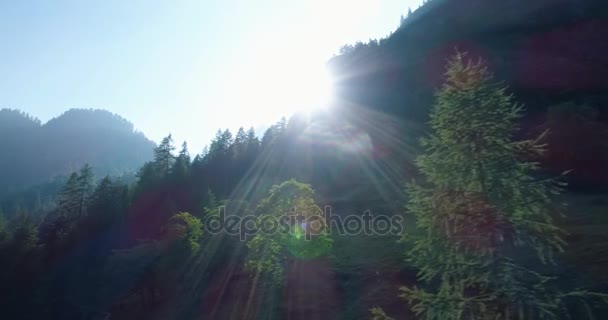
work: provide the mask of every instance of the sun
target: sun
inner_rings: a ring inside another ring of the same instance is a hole
[[[284,116],[288,117],[295,113],[304,113],[316,111],[327,108],[331,103],[333,95],[333,81],[331,76],[323,63],[315,64],[306,64],[300,63],[300,65],[286,67],[279,64],[273,70],[267,69],[266,73],[258,78],[258,82],[255,86],[259,91],[264,93],[264,97],[260,103],[260,107],[269,119]]]
[[[241,68],[237,74],[230,78],[231,86],[234,90],[226,94],[227,108],[226,112],[229,112],[243,123],[251,124],[255,126],[275,123],[282,117],[289,117],[296,113],[307,113],[325,109],[331,105],[334,93],[333,86],[333,80],[323,59],[308,59],[307,55],[300,53],[299,55],[293,54],[274,55],[270,54],[259,55]]]
[[[329,72],[323,67],[319,67],[301,73],[298,78],[293,80],[297,91],[296,96],[298,97],[299,101],[295,107],[295,111],[302,112],[308,112],[326,108],[331,104],[334,92],[333,91],[333,80]]]

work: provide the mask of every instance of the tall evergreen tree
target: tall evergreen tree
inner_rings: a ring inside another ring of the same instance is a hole
[[[212,141],[210,146],[208,155],[211,159],[219,155],[224,155],[228,150],[233,143],[233,138],[231,132],[227,129],[223,131],[218,130],[215,137]]]
[[[58,196],[58,206],[57,211],[60,216],[72,216],[77,214],[79,206],[79,196],[78,198],[79,190],[79,177],[77,172],[73,172],[69,177],[63,187]]]
[[[431,116],[432,135],[421,142],[427,153],[418,157],[417,164],[426,179],[427,184],[413,184],[408,187],[409,199],[407,209],[415,218],[418,232],[403,238],[413,246],[407,255],[410,263],[419,270],[419,280],[426,284],[426,289],[402,287],[402,297],[408,300],[416,313],[427,319],[517,319],[530,318],[555,319],[566,311],[565,298],[584,296],[586,292],[567,292],[560,290],[550,278],[531,270],[529,261],[524,265],[521,256],[533,255],[544,263],[551,263],[555,254],[563,250],[562,233],[552,219],[558,209],[554,197],[561,189],[553,179],[540,179],[537,163],[527,160],[544,152],[539,140],[518,141],[513,138],[523,112],[503,86],[492,81],[492,76],[482,62],[474,63],[465,61],[465,55],[459,53],[448,63],[447,81],[439,92]]]
[[[58,195],[58,203],[57,208],[46,216],[41,227],[41,236],[44,242],[53,247],[57,242],[65,239],[73,230],[77,222],[88,213],[88,206],[94,186],[93,181],[93,169],[86,163],[79,171],[71,174]]]
[[[235,144],[245,144],[247,140],[247,136],[243,128],[241,126],[237,132],[235,139]]]
[[[101,180],[90,198],[88,212],[89,218],[87,222],[89,228],[96,229],[102,228],[107,226],[118,219],[125,213],[128,205],[128,187],[118,181],[113,181],[108,175]]]
[[[253,143],[259,143],[259,141],[257,137],[256,136],[255,131],[253,127],[251,127],[247,132],[247,141],[250,145]]]
[[[164,138],[159,146],[154,149],[154,167],[158,175],[162,177],[168,175],[175,160],[175,158],[172,153],[175,149],[173,142],[172,136],[171,134]]]
[[[188,149],[187,143],[188,142],[184,141],[181,149],[175,161],[173,168],[173,174],[177,179],[182,180],[187,178],[188,173],[190,169],[191,161]]]
[[[77,181],[78,183],[78,209],[77,216],[80,217],[86,214],[86,205],[89,199],[88,199],[93,190],[93,172],[91,166],[86,164],[80,169]]]
[[[247,136],[243,128],[244,127],[240,127],[238,131],[234,140],[235,153],[235,157],[242,157],[246,151],[247,149]]]

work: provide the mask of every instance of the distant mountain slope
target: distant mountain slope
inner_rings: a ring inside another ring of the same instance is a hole
[[[135,170],[152,157],[152,151],[155,145],[140,132],[134,130],[133,124],[121,117],[104,110],[82,109],[72,109],[44,124],[37,119],[17,110],[3,109],[0,112],[0,148],[2,156],[0,156],[0,193],[16,189],[46,180],[54,176],[68,173],[87,163],[94,167],[98,175],[117,174]]]

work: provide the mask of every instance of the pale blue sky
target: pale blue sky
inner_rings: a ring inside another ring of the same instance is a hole
[[[198,153],[220,127],[236,130],[240,126],[262,128],[299,108],[294,101],[310,104],[318,100],[325,61],[344,44],[386,36],[398,26],[400,15],[419,6],[420,0],[230,0],[168,1],[137,0],[10,1],[0,1],[0,107],[18,108],[45,121],[73,107],[103,108],[119,114],[132,122],[151,139],[157,141],[170,132],[178,144],[187,139],[193,153]]]

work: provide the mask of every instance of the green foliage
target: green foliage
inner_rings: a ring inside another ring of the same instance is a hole
[[[296,225],[292,234],[286,239],[287,243],[286,247],[291,256],[300,259],[314,259],[325,255],[329,253],[333,245],[333,240],[329,237],[325,231],[317,235],[311,236],[309,234],[309,239],[306,239],[306,231],[303,226]]]
[[[203,234],[202,223],[200,219],[191,215],[190,213],[182,212],[171,217],[168,223],[169,238],[177,241],[188,248],[192,253],[198,250],[200,246],[200,241]]]
[[[259,232],[246,244],[249,249],[246,261],[246,268],[258,275],[266,276],[270,283],[277,285],[283,281],[286,262],[291,258],[315,258],[325,254],[330,250],[332,242],[325,231],[312,235],[308,241],[301,226],[297,225],[288,226],[284,225],[279,225],[280,230],[270,234]],[[258,231],[262,227],[265,217],[273,217],[274,221],[291,215],[300,214],[305,217],[322,216],[322,211],[314,200],[314,191],[310,186],[291,179],[271,188],[268,197],[261,200],[256,210],[258,217],[257,223]],[[295,232],[288,232],[290,227]]]
[[[371,320],[394,320],[394,318],[387,316],[383,309],[378,307],[375,307],[370,309],[370,314],[371,312],[372,316]]]
[[[403,287],[401,296],[409,301],[415,313],[427,319],[509,319],[526,317],[556,319],[565,309],[565,299],[570,296],[556,287],[552,279],[529,269],[520,260],[530,250],[543,264],[552,262],[555,254],[563,250],[562,232],[554,225],[553,217],[560,211],[553,198],[561,191],[555,180],[539,178],[537,163],[526,160],[542,154],[544,147],[538,140],[516,141],[513,137],[518,128],[516,123],[522,116],[521,109],[506,92],[506,88],[495,83],[483,63],[467,61],[464,54],[458,54],[448,63],[447,82],[437,94],[437,100],[431,115],[432,136],[421,141],[427,153],[418,157],[417,164],[427,183],[423,185],[414,183],[408,186],[409,201],[406,209],[415,216],[417,233],[402,237],[412,245],[406,260],[419,270],[419,280],[426,283],[426,289]]]
[[[247,243],[248,253],[245,268],[257,275],[262,275],[268,278],[270,283],[274,285],[278,285],[283,281],[284,273],[284,268],[287,258],[285,252],[285,248],[280,238],[264,236],[265,235],[258,234]]]
[[[214,193],[210,190],[209,189],[207,193],[207,197],[206,201],[207,205],[203,207],[203,210],[204,216],[218,215],[219,213],[219,208],[224,205],[222,201],[218,201]]]

